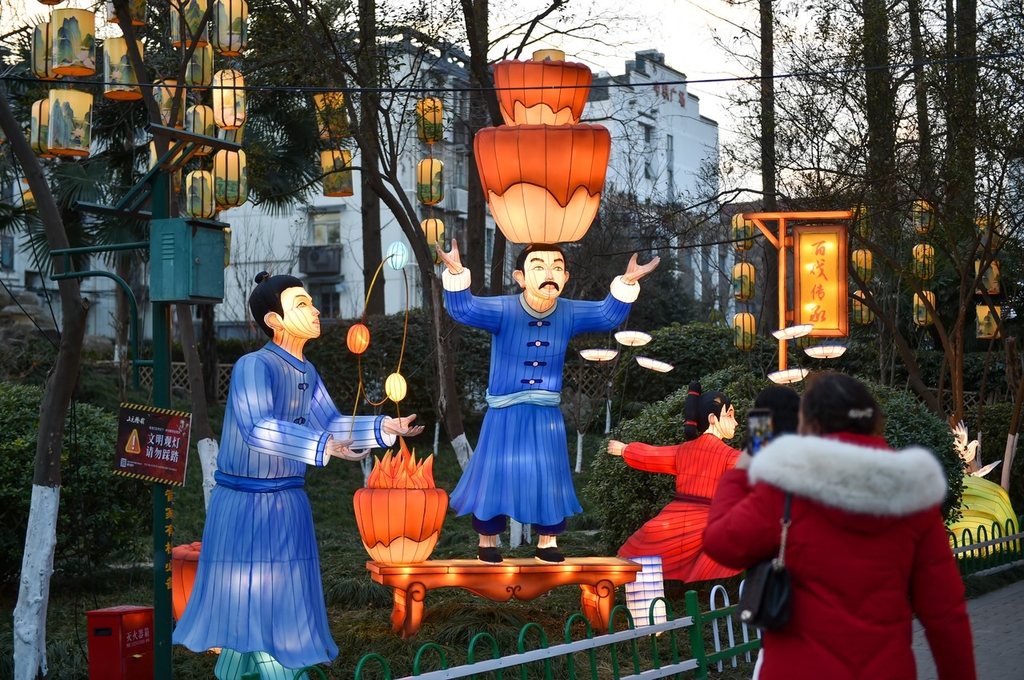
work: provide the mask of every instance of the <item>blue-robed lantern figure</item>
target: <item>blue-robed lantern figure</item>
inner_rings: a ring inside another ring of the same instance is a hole
[[[291,680],[299,668],[332,660],[339,652],[330,635],[309,500],[303,489],[306,467],[326,465],[332,457],[359,461],[373,448],[389,448],[399,436],[416,436],[423,428],[411,425],[415,417],[345,416],[338,411],[314,366],[303,357],[304,344],[320,335],[319,313],[301,281],[291,276],[271,276],[261,272],[248,303],[254,319],[271,339],[263,348],[243,356],[233,367],[215,477],[216,485],[210,497],[196,578],[188,604],[172,639],[194,651],[222,648],[215,671],[217,679],[226,680],[257,672],[262,680]]]

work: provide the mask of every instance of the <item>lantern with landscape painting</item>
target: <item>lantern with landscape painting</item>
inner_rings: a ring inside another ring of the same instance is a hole
[[[322,179],[322,190],[324,196],[333,197],[346,197],[354,195],[354,189],[351,165],[352,153],[348,150],[329,149],[320,152]]]
[[[337,142],[349,135],[349,124],[344,102],[344,93],[329,91],[312,95],[321,139]]]
[[[912,223],[916,232],[923,235],[929,233],[932,229],[934,225],[934,212],[930,204],[927,201],[919,200],[914,203],[912,211]]]
[[[52,34],[50,21],[44,21],[34,25],[30,53],[30,61],[32,73],[38,78],[44,80],[53,80],[59,77],[53,70]]]
[[[105,82],[104,97],[115,100],[129,101],[142,99],[142,93],[129,57],[127,41],[123,38],[111,37],[104,40],[104,76]],[[140,57],[143,53],[143,43],[137,40],[136,44]]]
[[[919,244],[913,247],[913,269],[915,274],[922,280],[928,280],[934,277],[935,271],[935,254],[934,247],[928,244]]]
[[[874,312],[862,301],[856,295],[852,299],[851,311],[854,323],[861,325],[867,325],[873,322],[874,318]]]
[[[246,95],[244,87],[244,78],[240,72],[230,69],[225,69],[214,74],[212,84],[212,105],[216,125],[220,128],[227,130],[239,128],[244,124],[246,117]]]
[[[976,305],[976,337],[979,339],[995,339],[999,338],[999,319],[1001,315],[1001,306]]]
[[[213,12],[213,29],[210,36],[212,46],[220,55],[228,57],[241,55],[247,43],[247,29],[248,7],[246,0],[215,0]]]
[[[190,46],[194,41],[197,46],[207,45],[208,35],[207,27],[203,26],[202,33],[199,30],[207,8],[208,0],[170,0],[170,29],[172,44],[176,47],[181,47],[186,41]]]
[[[913,299],[913,319],[915,324],[919,326],[928,326],[934,323],[934,318],[933,311],[935,303],[935,296],[933,292],[925,290],[922,294],[915,293]],[[928,304],[925,303],[926,299]]]
[[[41,158],[52,158],[56,156],[47,148],[50,107],[49,98],[34,101],[31,108],[31,119],[29,133],[29,140],[32,150]]]
[[[91,124],[93,97],[91,93],[68,89],[57,89],[49,91],[49,126],[47,132],[47,146],[50,153],[66,156],[89,156],[91,140]]]
[[[185,197],[185,212],[191,217],[201,219],[210,219],[216,214],[213,188],[214,180],[212,173],[205,170],[190,171],[186,176],[184,185]]]
[[[857,249],[853,251],[851,258],[854,268],[857,274],[864,283],[869,283],[873,276],[873,256],[870,251],[863,249]]]
[[[63,8],[53,10],[50,23],[52,32],[52,69],[55,74],[63,76],[92,76],[96,71],[95,65],[96,57],[96,41],[94,25],[94,14],[89,10]]]
[[[749,301],[754,297],[755,289],[755,270],[753,265],[747,262],[740,262],[733,267],[732,280],[733,293],[734,297],[737,301]]]
[[[420,161],[417,170],[417,197],[420,202],[426,205],[434,205],[441,202],[444,197],[443,174],[443,163],[439,160],[431,158]]]
[[[746,312],[735,314],[733,322],[733,333],[734,345],[739,349],[743,351],[749,351],[754,347],[756,338],[756,320],[753,314]]]
[[[443,136],[443,106],[440,99],[429,97],[418,101],[416,105],[417,134],[420,140],[428,144],[432,144],[441,140]]]
[[[746,219],[742,212],[733,216],[731,223],[731,229],[733,244],[736,250],[740,252],[745,252],[752,248],[754,243],[755,226],[752,220]]]
[[[195,90],[201,90],[209,87],[212,83],[214,58],[213,49],[210,45],[204,45],[195,49],[185,67],[184,78],[186,84]]]
[[[146,22],[146,15],[147,5],[146,0],[127,0],[130,21],[133,26],[143,26]],[[120,22],[117,16],[113,0],[107,0],[106,5],[106,16],[109,23],[117,24]]]
[[[215,153],[213,163],[214,193],[214,199],[218,209],[223,209],[241,206],[246,202],[248,192],[247,161],[245,152],[241,149],[235,150],[222,149]]]

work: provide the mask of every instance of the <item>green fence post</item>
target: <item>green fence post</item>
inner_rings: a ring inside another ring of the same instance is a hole
[[[703,624],[697,592],[689,589],[685,594],[685,605],[686,615],[692,618],[693,623],[690,629],[691,652],[698,665],[694,677],[700,679],[708,678],[707,669],[707,660],[704,643],[703,632]]]

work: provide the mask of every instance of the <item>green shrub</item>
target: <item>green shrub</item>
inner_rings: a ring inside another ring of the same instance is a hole
[[[76,404],[69,413],[62,456],[62,481],[55,564],[79,558],[92,566],[104,564],[132,549],[138,536],[142,535],[151,512],[148,490],[143,491],[141,482],[114,475],[111,470],[116,444],[117,425],[115,417],[91,406]],[[19,574],[29,511],[42,389],[0,382],[0,429],[4,434],[0,443],[0,582],[9,582]]]

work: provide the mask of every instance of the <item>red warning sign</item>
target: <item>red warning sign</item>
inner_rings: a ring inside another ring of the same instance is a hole
[[[120,408],[117,446],[113,467],[114,473],[144,480],[180,486],[184,484],[185,474],[190,438],[191,413],[125,403]]]

